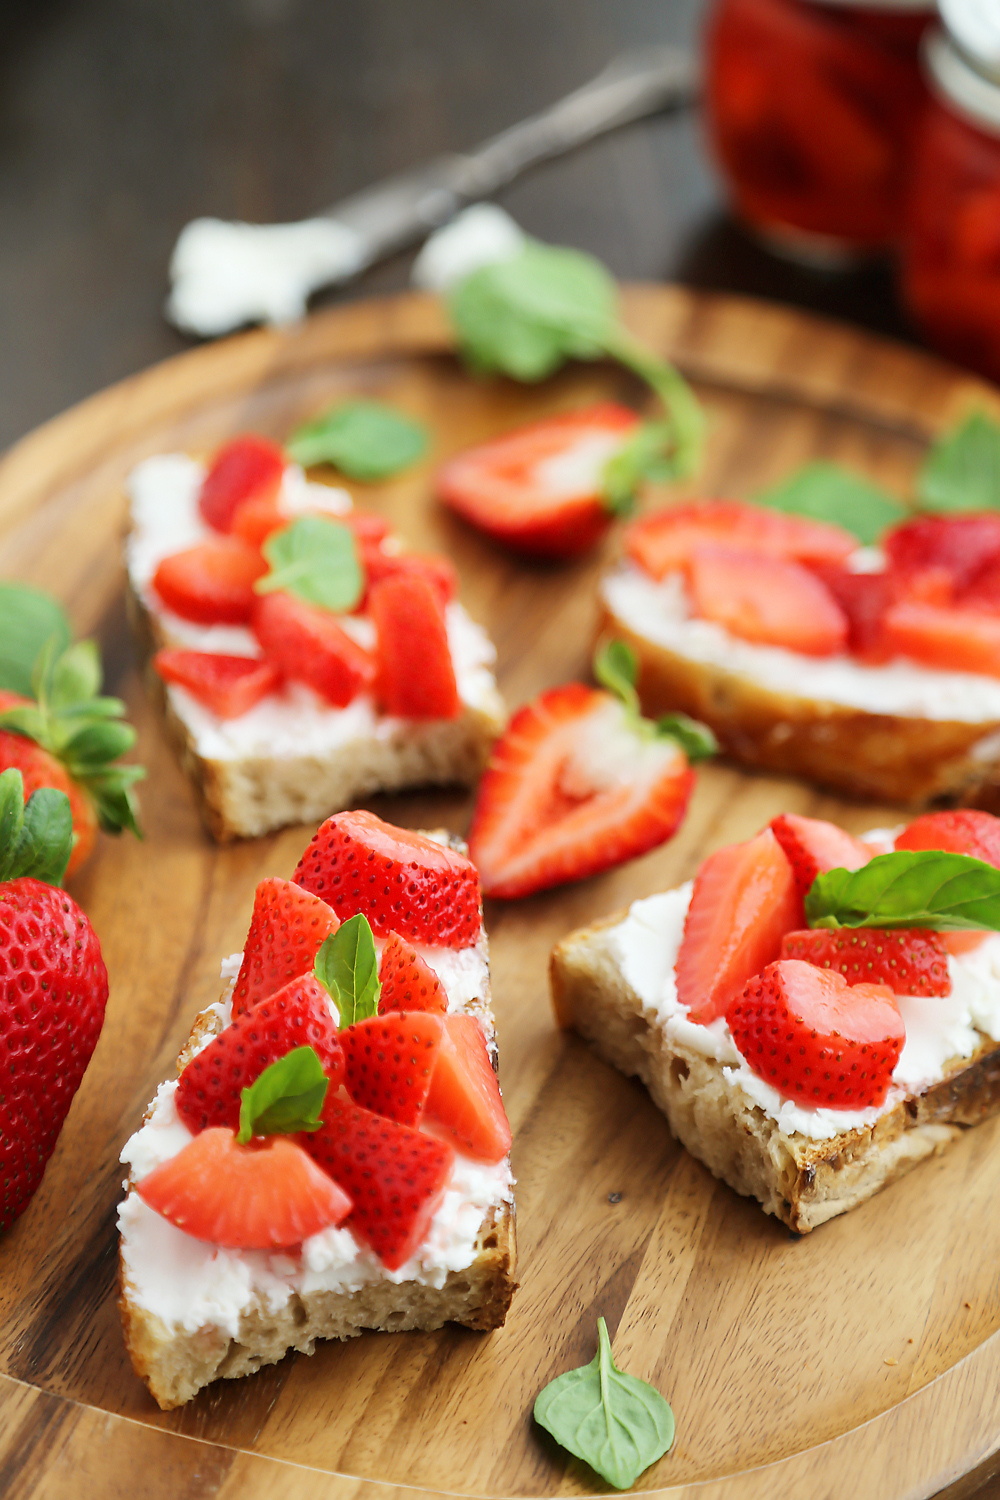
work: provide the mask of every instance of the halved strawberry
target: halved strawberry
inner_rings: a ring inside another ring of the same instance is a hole
[[[895,849],[900,850],[940,850],[964,854],[1000,869],[1000,818],[987,812],[973,809],[955,809],[923,814],[910,823],[895,839]]]
[[[257,597],[252,620],[253,629],[267,657],[284,676],[307,684],[334,705],[344,707],[374,682],[376,665],[372,656],[341,628],[331,613],[282,591],[275,591]]]
[[[304,1138],[304,1147],[325,1172],[349,1194],[354,1205],[347,1225],[377,1253],[387,1269],[398,1270],[421,1246],[447,1186],[454,1162],[454,1151],[446,1142],[360,1107],[341,1095],[328,1096],[322,1112],[324,1127]]]
[[[921,516],[896,527],[885,536],[882,544],[894,571],[910,575],[934,567],[946,569],[957,591],[962,591],[985,566],[1000,559],[1000,515],[994,513]]]
[[[898,995],[949,995],[952,987],[947,965],[948,950],[940,933],[918,929],[840,928],[835,930],[809,929],[787,933],[782,941],[781,958],[801,960],[843,975],[849,985],[864,983],[886,984]]]
[[[779,646],[808,655],[830,655],[845,648],[848,635],[847,619],[831,594],[816,574],[794,561],[727,547],[696,547],[687,563],[688,588],[695,614],[717,622],[734,634],[751,642]]]
[[[390,933],[382,954],[378,973],[380,987],[379,1014],[394,1011],[417,1011],[424,1010],[445,1013],[448,1008],[447,996],[436,974],[424,960],[395,933]]]
[[[177,1113],[194,1132],[217,1126],[238,1128],[242,1090],[254,1083],[264,1070],[296,1047],[311,1046],[317,1052],[333,1092],[339,1087],[344,1071],[344,1053],[325,989],[311,973],[295,979],[236,1018],[189,1062],[179,1078],[176,1096]]]
[[[33,740],[16,733],[0,730],[0,773],[10,769],[21,771],[25,804],[36,790],[47,787],[64,792],[70,801],[73,832],[76,837],[66,870],[66,878],[72,877],[93,851],[98,829],[98,815],[93,799],[70,775],[63,763]],[[30,702],[13,693],[0,692],[0,711]]]
[[[277,669],[268,661],[255,658],[194,651],[165,649],[157,652],[153,659],[153,667],[164,681],[183,687],[221,719],[231,719],[245,714],[278,686],[280,679]]]
[[[836,526],[737,501],[711,500],[664,507],[630,524],[625,535],[625,551],[642,569],[657,579],[685,567],[696,550],[708,546],[722,546],[802,563],[841,561],[858,548],[857,538]]]
[[[291,980],[312,970],[316,955],[323,943],[340,925],[338,917],[324,901],[291,882],[274,877],[263,880],[256,888],[252,915],[241,966],[233,994],[232,1011],[234,1017],[252,1008],[259,1001],[281,989]]]
[[[893,991],[884,984],[849,985],[841,973],[785,958],[751,978],[740,995],[726,1008],[726,1018],[735,1044],[753,1070],[783,1094],[814,1106],[853,1110],[882,1104],[905,1039],[905,1029]]]
[[[444,605],[436,585],[422,572],[402,572],[386,577],[369,589],[367,609],[377,628],[377,694],[385,712],[410,718],[454,718],[461,707],[448,637]]]
[[[255,604],[254,582],[267,572],[267,565],[258,550],[236,536],[218,536],[164,558],[158,565],[152,580],[154,589],[167,608],[183,618],[202,624],[224,623],[241,624],[249,621]]]
[[[340,1224],[352,1210],[352,1200],[295,1140],[277,1134],[240,1146],[232,1130],[219,1127],[200,1132],[176,1155],[143,1178],[136,1190],[144,1202],[178,1228],[197,1239],[230,1248],[270,1250],[294,1246],[332,1224]]]
[[[418,834],[388,825],[372,813],[358,810],[334,815],[318,828],[292,877],[299,886],[323,898],[343,920],[362,912],[376,934],[397,932],[413,941],[464,949],[477,943],[482,925],[479,876],[472,862],[445,846]]]
[[[539,556],[558,558],[574,556],[592,547],[613,522],[614,514],[603,498],[602,479],[605,466],[640,420],[633,411],[606,402],[584,410],[541,421],[467,451],[450,460],[437,475],[438,496],[466,520],[516,550]]]
[[[811,887],[817,875],[838,868],[856,870],[870,861],[877,851],[874,847],[850,835],[829,821],[783,813],[772,820],[769,825],[791,864],[799,893],[804,897]]]
[[[958,606],[949,608],[913,600],[903,600],[890,607],[884,618],[884,631],[887,640],[894,650],[927,665],[947,670],[994,676],[1000,676],[1000,614]]]
[[[380,1014],[349,1026],[340,1033],[345,1059],[345,1087],[356,1104],[404,1124],[416,1125],[422,1114],[442,1042],[443,1024],[440,1016],[424,1011]]]
[[[444,1017],[444,1035],[426,1102],[425,1115],[428,1120],[436,1122],[463,1154],[476,1160],[492,1163],[502,1160],[511,1148],[511,1132],[481,1026],[474,1016],[457,1014]]]
[[[704,862],[697,873],[675,967],[677,996],[695,1022],[707,1024],[724,1014],[728,1005],[741,994],[748,980],[779,956],[783,935],[803,926],[802,902],[790,863],[770,827],[751,840],[719,849]]]
[[[272,500],[277,493],[283,478],[286,462],[283,450],[267,439],[253,434],[245,434],[223,445],[213,456],[199,493],[199,508],[204,521],[220,532],[229,532],[236,508],[251,499]]]
[[[511,898],[589,876],[641,854],[670,838],[683,816],[694,780],[684,752],[669,738],[646,737],[632,723],[623,704],[608,693],[573,683],[548,691],[517,712],[495,746],[479,788],[469,836],[470,855],[479,868],[485,894]]]

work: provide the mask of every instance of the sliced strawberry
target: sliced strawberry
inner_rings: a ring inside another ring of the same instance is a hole
[[[328,1096],[323,1110],[324,1128],[304,1138],[303,1145],[325,1172],[349,1194],[354,1206],[347,1226],[372,1248],[389,1270],[398,1270],[422,1245],[450,1178],[455,1154],[447,1143],[358,1106],[342,1095]]]
[[[164,558],[157,567],[152,580],[154,589],[168,609],[186,619],[203,624],[221,623],[240,624],[249,622],[255,603],[254,582],[267,572],[267,566],[260,552],[238,537],[218,536]]]
[[[786,934],[782,941],[781,958],[799,960],[842,974],[849,985],[864,983],[886,984],[898,995],[949,995],[952,987],[947,965],[948,951],[940,933],[918,929],[842,928],[837,930],[809,929]]]
[[[95,845],[98,827],[98,816],[94,801],[85,789],[72,778],[63,763],[30,738],[0,729],[0,774],[10,768],[21,771],[25,804],[36,790],[47,786],[64,792],[69,800],[75,841],[66,870],[66,878],[71,878],[89,857]],[[13,693],[3,692],[0,696],[0,712],[30,701]]]
[[[589,876],[644,853],[669,838],[683,817],[694,779],[686,758],[673,740],[646,738],[632,726],[623,705],[609,694],[574,683],[546,692],[516,713],[495,747],[479,789],[469,836],[470,851],[488,895],[511,898]]]
[[[475,1016],[455,1014],[445,1017],[443,1039],[426,1103],[425,1115],[445,1132],[459,1151],[476,1160],[492,1163],[500,1161],[510,1151],[512,1136],[481,1026]]]
[[[478,873],[471,862],[445,846],[418,834],[390,826],[371,813],[358,810],[335,815],[320,826],[294,872],[294,882],[324,899],[343,920],[362,911],[376,934],[397,932],[413,941],[462,949],[478,942],[481,928],[481,905]]]
[[[945,931],[939,934],[947,952],[955,956],[961,956],[977,949],[991,933],[984,930]]]
[[[390,933],[384,948],[379,967],[379,982],[381,989],[379,1001],[379,1014],[393,1011],[432,1011],[444,1014],[448,1008],[447,996],[436,974],[424,960],[395,933]]]
[[[884,618],[885,637],[894,650],[932,667],[1000,677],[1000,615],[987,611],[961,607],[948,608],[917,601],[904,600],[890,607]]]
[[[1000,560],[993,559],[977,572],[965,588],[961,590],[958,596],[958,603],[975,609],[993,612],[1000,611]]]
[[[437,475],[439,498],[469,522],[514,549],[534,555],[557,558],[574,556],[592,547],[613,522],[613,514],[602,496],[603,468],[638,423],[637,415],[622,407],[607,403],[563,416],[547,419],[476,447],[453,458]]]
[[[183,687],[221,719],[231,719],[245,714],[278,686],[280,679],[277,669],[268,661],[242,656],[234,656],[204,652],[168,649],[159,651],[153,658],[153,667],[164,681]]]
[[[901,594],[901,581],[897,575],[888,571],[869,573],[855,573],[839,563],[816,563],[810,568],[829,591],[846,618],[848,627],[847,646],[850,652],[872,663],[887,661],[892,653],[883,636],[882,623],[886,611]]]
[[[340,925],[338,917],[325,902],[291,882],[275,877],[266,879],[257,886],[251,921],[232,1001],[233,1017],[238,1016],[282,988],[291,980],[312,970],[316,955],[323,943]]]
[[[956,809],[923,814],[910,823],[895,839],[895,849],[900,850],[940,850],[964,854],[1000,869],[1000,818],[987,812],[973,809]]]
[[[232,1130],[219,1127],[200,1132],[176,1155],[152,1171],[137,1186],[137,1193],[151,1208],[192,1237],[224,1247],[268,1250],[295,1246],[330,1225],[341,1223],[352,1210],[351,1199],[295,1140],[277,1135],[239,1145]]]
[[[441,1017],[426,1011],[380,1014],[343,1029],[340,1036],[345,1058],[345,1087],[356,1104],[404,1124],[416,1125],[422,1115],[442,1041],[443,1025]]]
[[[382,540],[389,535],[391,528],[387,518],[377,513],[352,510],[338,518],[341,524],[348,526],[353,532],[362,550],[371,547],[377,547]]]
[[[285,455],[279,447],[265,438],[252,434],[245,434],[227,443],[215,453],[203,481],[199,497],[199,508],[204,521],[220,532],[229,532],[237,506],[250,500],[271,500],[276,496],[282,481],[286,464]]]
[[[804,897],[811,887],[817,875],[838,868],[856,870],[871,860],[877,850],[827,821],[784,813],[773,819],[769,825],[791,864],[799,893]]]
[[[813,572],[793,561],[722,547],[695,548],[688,561],[688,586],[695,614],[717,622],[734,634],[751,642],[779,646],[808,655],[830,655],[845,648],[848,635],[848,621],[827,588]]]
[[[288,525],[290,519],[281,506],[279,494],[252,497],[239,503],[234,511],[229,528],[230,533],[259,548],[271,533]]]
[[[984,567],[995,561],[1000,562],[1000,515],[993,513],[921,516],[895,528],[886,535],[882,544],[893,570],[903,574],[913,574],[929,568],[944,568],[952,578],[956,591],[962,591]]]
[[[726,1018],[735,1044],[753,1071],[785,1095],[816,1107],[858,1109],[882,1104],[905,1039],[905,1029],[893,991],[884,984],[848,984],[842,974],[788,958],[772,964],[750,979],[742,993],[726,1008]]]
[[[657,579],[685,567],[696,550],[705,547],[721,546],[801,563],[840,562],[858,548],[857,538],[839,527],[737,501],[713,500],[671,506],[656,511],[630,524],[624,537],[627,554],[645,571]]]
[[[309,1045],[315,1050],[330,1081],[330,1092],[338,1089],[344,1072],[344,1053],[325,989],[312,974],[298,977],[238,1017],[191,1059],[180,1076],[176,1096],[177,1113],[194,1132],[217,1126],[238,1129],[242,1090],[255,1082],[263,1070],[295,1048]]]
[[[705,1025],[724,1014],[728,1005],[742,992],[748,980],[777,958],[784,934],[803,926],[802,903],[790,863],[770,827],[750,841],[721,848],[703,863],[696,877],[675,967],[678,1000],[689,1009],[690,1019]]]
[[[406,553],[388,553],[378,546],[362,545],[362,560],[366,575],[369,591],[377,584],[387,578],[414,575],[424,578],[431,585],[444,608],[458,593],[458,581],[455,569],[448,559],[441,556]]]
[[[376,668],[374,659],[341,628],[331,613],[281,590],[257,597],[252,622],[254,631],[267,657],[284,676],[307,684],[335,706],[344,707],[374,682]]]
[[[448,637],[444,605],[436,587],[423,573],[397,573],[372,586],[368,596],[368,611],[377,629],[377,694],[385,712],[411,718],[454,718],[461,707]]]

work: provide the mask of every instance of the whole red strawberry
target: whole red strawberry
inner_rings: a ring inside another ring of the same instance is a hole
[[[52,883],[63,879],[72,841],[72,813],[65,793],[47,787],[34,793],[25,808],[21,773],[13,768],[0,775],[0,828],[5,832],[0,848],[0,1046],[5,1060],[0,1102],[0,1174],[3,1184],[0,1230],[7,1228],[26,1207],[37,1188],[99,1036],[108,995],[108,978],[97,938],[86,916],[67,894]]]

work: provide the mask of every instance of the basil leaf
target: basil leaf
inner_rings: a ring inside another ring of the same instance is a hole
[[[674,431],[671,423],[661,420],[644,422],[637,426],[617,452],[613,454],[604,467],[602,479],[602,492],[607,510],[618,515],[627,515],[634,507],[636,493],[643,479],[666,480],[676,476]]]
[[[0,689],[28,696],[32,696],[32,680],[34,665],[47,641],[53,639],[57,654],[69,646],[70,636],[69,622],[61,606],[51,596],[29,585],[2,579],[0,583]]]
[[[716,737],[708,726],[680,712],[672,712],[659,717],[656,722],[658,735],[673,738],[682,747],[690,764],[712,757],[718,753],[719,745]]]
[[[427,433],[422,425],[381,403],[366,401],[346,402],[329,410],[318,418],[296,429],[286,444],[286,450],[295,461],[306,467],[323,463],[331,464],[349,477],[364,481],[384,479],[409,466],[424,453],[428,445]]]
[[[304,516],[267,538],[262,550],[272,570],[253,585],[258,594],[279,590],[291,593],[311,604],[339,613],[346,613],[355,607],[364,592],[364,580],[355,537],[350,528],[320,516]]]
[[[836,524],[856,535],[864,545],[875,543],[887,528],[899,522],[905,516],[905,507],[890,494],[837,464],[819,461],[806,466],[776,486],[754,496],[755,503],[787,513],[801,515],[823,522]]]
[[[968,417],[958,428],[940,439],[931,447],[917,480],[917,494],[921,506],[926,510],[955,512],[1000,509],[1000,424],[980,411]]]
[[[316,1131],[322,1127],[321,1111],[329,1085],[319,1057],[311,1046],[305,1045],[293,1050],[264,1070],[254,1083],[242,1090],[238,1142],[245,1144],[253,1137]]]
[[[834,870],[818,876],[804,899],[807,920],[811,927],[917,927],[935,930],[1000,930],[1000,870],[968,856],[940,851],[897,851],[876,857],[856,871]]]
[[[641,717],[641,708],[635,685],[637,677],[637,658],[635,652],[626,642],[613,637],[600,645],[595,655],[593,663],[593,673],[598,682],[621,700],[636,715]]]
[[[54,662],[47,696],[51,707],[57,711],[72,707],[82,707],[98,694],[102,680],[102,670],[99,652],[96,641],[85,640],[77,643],[62,653]]]
[[[616,1369],[604,1318],[598,1320],[599,1348],[592,1364],[559,1376],[543,1389],[534,1403],[534,1418],[564,1448],[590,1465],[601,1477],[618,1489],[628,1489],[645,1469],[669,1450],[674,1441],[675,1423],[670,1406],[653,1387]]]
[[[324,941],[317,954],[314,964],[314,973],[330,994],[338,1008],[340,1029],[377,1014],[380,991],[377,960],[372,930],[365,916],[359,913],[349,919]]]

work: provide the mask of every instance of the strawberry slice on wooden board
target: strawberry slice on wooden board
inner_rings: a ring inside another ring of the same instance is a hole
[[[719,546],[802,563],[839,563],[858,548],[856,537],[837,526],[736,501],[709,500],[665,507],[631,523],[625,532],[625,550],[635,563],[656,580],[686,567],[696,549]]]
[[[892,649],[931,667],[991,676],[1000,676],[1000,613],[963,606],[948,607],[905,598],[891,606],[884,616],[883,627],[886,639]]]
[[[646,852],[669,838],[684,816],[694,779],[686,756],[673,738],[646,735],[624,704],[609,693],[573,683],[548,691],[516,713],[495,746],[480,786],[469,835],[470,855],[479,869],[485,894],[511,899],[589,876]]]
[[[303,1138],[303,1146],[330,1177],[344,1189],[354,1204],[347,1226],[369,1244],[389,1270],[398,1270],[422,1245],[451,1175],[455,1152],[448,1143],[360,1107],[342,1095],[332,1095],[324,1103],[322,1129]]]
[[[769,825],[791,864],[799,893],[804,897],[819,874],[838,868],[856,870],[870,861],[878,851],[874,846],[867,844],[827,821],[790,814],[782,814],[772,820]]]
[[[345,1060],[344,1086],[356,1104],[406,1125],[416,1125],[421,1118],[442,1043],[443,1023],[440,1017],[427,1011],[389,1013],[369,1018],[348,1027],[340,1034]]]
[[[293,874],[295,883],[326,901],[342,920],[363,912],[375,933],[386,936],[394,931],[415,942],[461,948],[473,946],[479,940],[482,922],[479,876],[474,864],[446,846],[424,836],[388,825],[372,813],[359,810],[333,815],[318,829]]]
[[[439,1126],[461,1153],[479,1161],[494,1163],[501,1161],[511,1149],[512,1136],[481,1026],[473,1015],[449,1015],[444,1018],[444,1034],[426,1102],[425,1117]]]
[[[270,1065],[300,1046],[311,1046],[316,1052],[333,1091],[339,1086],[344,1074],[344,1050],[330,1009],[329,994],[311,973],[296,978],[237,1017],[188,1063],[177,1082],[176,1105],[178,1114],[194,1132],[221,1125],[235,1131],[239,1124],[242,1091],[252,1085]]]
[[[232,1130],[215,1126],[199,1133],[176,1155],[143,1178],[135,1189],[144,1202],[174,1225],[196,1239],[230,1248],[267,1250],[293,1247],[328,1226],[342,1223],[352,1210],[351,1199],[296,1141],[280,1134],[239,1145]]]
[[[221,532],[229,532],[237,507],[250,501],[273,502],[281,485],[287,460],[281,448],[267,439],[254,434],[244,434],[223,445],[213,456],[201,486],[198,503],[201,515],[208,525]]]
[[[620,406],[607,403],[539,422],[455,456],[438,474],[437,491],[443,502],[473,525],[517,551],[548,558],[569,558],[594,546],[614,521],[614,510],[602,493],[604,467],[640,422],[636,414]]]
[[[923,814],[910,823],[895,839],[895,849],[900,850],[941,850],[970,856],[1000,869],[1000,818],[988,812],[974,809],[956,809]]]
[[[183,687],[204,706],[221,719],[232,719],[245,714],[280,685],[280,674],[272,663],[256,658],[195,651],[165,649],[156,653],[151,664],[163,681]]]
[[[260,551],[238,537],[218,536],[163,558],[152,577],[153,588],[167,609],[185,619],[201,624],[244,624],[250,621],[256,598],[252,585],[269,570]]]
[[[374,683],[376,668],[375,659],[341,628],[332,614],[289,593],[279,590],[256,597],[251,624],[267,658],[283,676],[306,684],[335,706],[343,707]]]
[[[378,1004],[379,1014],[395,1011],[431,1011],[443,1014],[448,1010],[447,996],[435,972],[397,933],[390,933],[383,950],[378,973],[380,992]]]
[[[770,827],[749,841],[720,848],[703,863],[696,876],[675,968],[678,1001],[689,1008],[690,1020],[707,1025],[722,1015],[752,977],[778,957],[784,935],[803,926],[802,901],[790,862]]]
[[[858,1109],[882,1104],[905,1040],[905,1029],[893,991],[885,984],[849,984],[842,974],[790,958],[770,964],[750,981],[724,1012],[735,1044],[753,1071],[783,1094],[815,1107]]]
[[[377,631],[376,661],[377,665],[376,693],[386,713],[417,719],[447,719],[456,717],[461,707],[454,666],[449,644],[444,604],[437,586],[422,572],[398,572],[375,584],[369,591],[367,607]]]
[[[754,643],[778,646],[806,655],[827,656],[845,649],[848,637],[848,620],[828,589],[815,574],[795,561],[728,547],[696,547],[687,562],[687,581],[694,614],[716,622],[735,635]]]
[[[944,940],[946,934],[913,928],[887,929],[845,927],[837,929],[807,929],[786,934],[782,941],[781,958],[799,960],[842,974],[849,986],[864,983],[886,984],[898,995],[949,995],[953,989],[947,963],[949,949]]]
[[[324,901],[289,881],[273,877],[260,882],[256,889],[251,920],[232,1000],[232,1012],[235,1017],[252,1008],[261,1000],[281,989],[292,980],[311,971],[317,954],[324,941],[340,926],[339,918]]]

